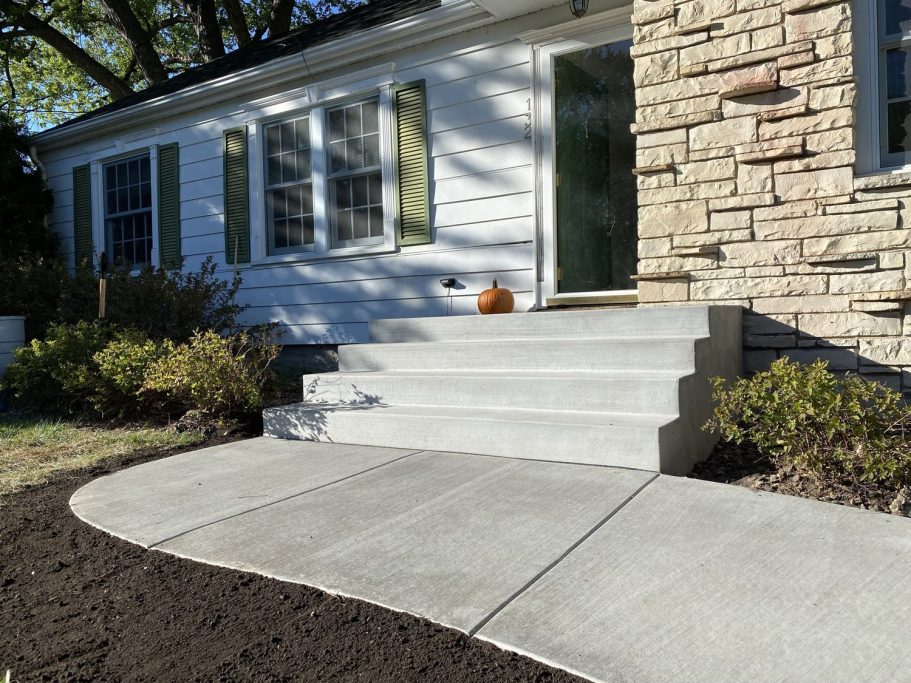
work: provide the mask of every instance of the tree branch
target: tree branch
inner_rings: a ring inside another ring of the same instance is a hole
[[[247,20],[239,0],[223,0],[223,6],[227,14],[229,22],[235,35],[239,47],[243,47],[251,43],[252,41]]]
[[[199,45],[206,61],[225,55],[225,48],[215,6],[215,0],[184,0],[183,4],[186,6],[195,27],[199,41]]]
[[[104,88],[117,100],[133,92],[129,84],[119,77],[59,31],[28,11],[22,6],[12,0],[0,0],[0,11],[14,17],[18,25],[32,36],[41,40],[61,54],[65,58]]]
[[[290,31],[291,24],[294,6],[294,0],[273,0],[268,25],[269,38],[272,38],[286,34]]]
[[[133,11],[128,0],[100,0],[113,24],[128,42],[146,79],[151,83],[159,83],[167,80],[168,76],[153,45],[149,32],[144,29],[136,15]]]

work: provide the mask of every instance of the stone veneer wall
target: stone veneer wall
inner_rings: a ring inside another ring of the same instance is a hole
[[[828,0],[636,0],[633,18],[637,115],[636,122],[639,195],[639,295],[643,306],[687,302],[738,303],[749,309],[744,320],[745,369],[763,369],[783,354],[805,363],[817,356],[829,360],[831,369],[856,370],[911,393],[911,311],[906,304],[911,280],[911,174],[856,177],[854,143],[856,85],[852,66],[851,3]]]

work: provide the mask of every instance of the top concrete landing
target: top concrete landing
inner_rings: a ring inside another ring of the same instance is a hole
[[[911,662],[906,633],[911,593],[911,520],[728,486],[614,468],[496,457],[255,439],[152,462],[93,481],[75,493],[70,504],[80,518],[120,536],[180,556],[311,585],[426,617],[597,681],[905,681]]]

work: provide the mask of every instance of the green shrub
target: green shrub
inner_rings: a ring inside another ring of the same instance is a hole
[[[169,353],[155,361],[149,369],[143,387],[143,392],[153,392],[163,396],[182,411],[197,410],[213,417],[229,418],[247,415],[262,408],[263,387],[270,377],[269,365],[278,355],[281,348],[274,343],[274,334],[271,328],[262,332],[240,332],[225,338],[211,331],[196,332],[188,342],[171,348]]]
[[[148,339],[144,333],[132,330],[119,332],[102,350],[95,353],[93,358],[98,374],[98,390],[90,398],[93,409],[103,416],[129,417],[138,415],[142,411],[147,416],[154,416],[160,408],[158,398],[151,392],[142,392],[146,374],[155,362],[173,352],[174,344],[168,340],[158,342]]]
[[[112,337],[112,331],[108,326],[98,323],[80,322],[74,325],[66,324],[51,324],[45,340],[34,340],[16,351],[14,362],[7,368],[6,381],[16,405],[44,412],[81,413],[101,387],[94,359],[95,354],[102,350]]]
[[[820,479],[872,482],[900,486],[911,483],[911,412],[899,393],[851,374],[835,375],[828,370],[827,363],[818,360],[810,365],[802,365],[783,358],[774,362],[768,371],[734,381],[730,386],[720,378],[713,379],[713,397],[717,404],[713,416],[704,428],[718,431],[726,439],[739,443],[750,440],[779,467],[791,465]]]

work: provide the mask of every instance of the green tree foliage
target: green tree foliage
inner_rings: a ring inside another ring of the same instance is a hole
[[[5,109],[24,115],[32,125],[44,128],[153,84],[167,80],[170,76],[224,55],[228,51],[280,36],[296,27],[361,4],[365,0],[0,0],[0,53],[4,74],[0,81],[0,101]]]
[[[51,205],[51,195],[37,169],[29,162],[25,138],[21,129],[8,115],[0,112],[0,263],[23,257],[47,257],[53,255],[57,242],[43,220]]]

